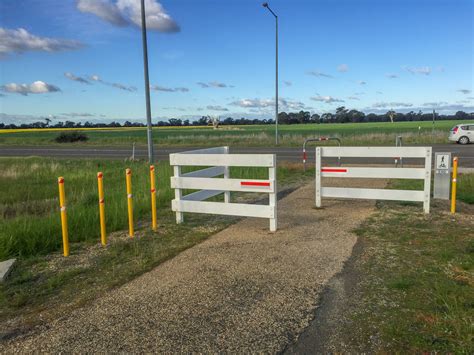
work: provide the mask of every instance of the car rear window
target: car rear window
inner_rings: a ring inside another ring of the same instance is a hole
[[[469,130],[469,126],[461,126],[459,127],[463,130]]]

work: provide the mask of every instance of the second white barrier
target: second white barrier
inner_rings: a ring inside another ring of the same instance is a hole
[[[414,201],[423,202],[424,213],[429,213],[430,205],[431,169],[432,151],[432,147],[316,147],[316,206],[321,207],[321,197],[383,200]],[[385,178],[408,179],[419,179],[424,180],[424,186],[423,190],[395,190],[360,188],[328,187],[323,187],[321,181],[321,177],[360,178]],[[399,159],[408,158],[421,158],[425,160],[423,168],[352,167],[322,167],[322,159],[325,157],[374,158],[389,158],[398,157]]]

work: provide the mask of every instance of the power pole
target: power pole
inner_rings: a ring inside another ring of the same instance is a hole
[[[146,22],[145,9],[145,5],[144,0],[141,0],[141,11],[142,33],[143,50],[144,68],[145,89],[146,97],[146,104],[147,126],[147,132],[148,154],[148,159],[151,165],[154,161],[154,156],[152,134],[151,108],[150,101],[150,89],[148,67],[148,61],[147,38]]]

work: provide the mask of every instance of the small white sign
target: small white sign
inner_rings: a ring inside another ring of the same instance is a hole
[[[440,170],[445,169],[449,169],[449,155],[447,154],[440,154],[436,155],[436,169]]]

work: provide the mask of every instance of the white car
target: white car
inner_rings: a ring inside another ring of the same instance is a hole
[[[474,143],[474,124],[458,124],[451,129],[448,139],[451,141],[456,142],[460,144],[469,144],[470,142]]]

